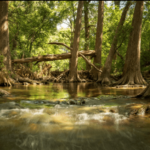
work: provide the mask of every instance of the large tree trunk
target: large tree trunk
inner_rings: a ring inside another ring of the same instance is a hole
[[[71,66],[69,74],[69,82],[72,82],[80,80],[78,79],[77,70],[78,54],[79,43],[80,33],[81,24],[82,12],[83,3],[84,3],[83,1],[79,1],[78,6],[77,15],[76,22],[75,31],[73,45],[73,50],[71,52]]]
[[[115,7],[116,10],[118,6],[119,9],[120,7],[120,1],[114,1]],[[114,63],[116,67],[117,59],[117,51],[116,51],[113,58],[115,61]],[[114,72],[116,73],[117,72],[117,68],[115,68]]]
[[[146,84],[146,83],[142,76],[140,68],[140,57],[141,39],[141,35],[142,21],[143,5],[144,1],[136,1],[136,4],[133,17],[132,24],[132,30],[130,34],[130,38],[128,44],[127,52],[126,56],[126,60],[125,62],[123,76],[116,84],[122,84],[120,85],[127,84],[131,85],[138,84]]]
[[[107,84],[107,85],[111,84],[110,74],[111,70],[111,67],[112,61],[116,51],[116,48],[119,36],[121,32],[121,30],[125,21],[126,15],[129,8],[131,4],[131,3],[132,2],[128,1],[122,13],[120,21],[115,32],[115,33],[111,46],[108,57],[107,58],[104,66],[103,71],[97,82],[101,82],[103,84]]]
[[[84,1],[84,15],[85,29],[85,50],[89,50],[89,20],[88,16],[89,12],[88,7],[89,2],[88,1]],[[91,68],[91,67],[87,62],[86,64],[86,70],[90,70]]]
[[[3,56],[3,63],[4,65],[2,69],[2,65],[1,63],[1,67],[0,69],[5,70],[10,70],[11,68],[11,61],[9,47],[9,35],[8,20],[8,3],[10,2],[6,1],[0,1],[0,53],[2,58]]]
[[[101,66],[101,56],[102,44],[102,40],[103,26],[103,22],[104,6],[104,1],[99,1],[98,14],[97,29],[96,38],[95,49],[96,53],[96,57],[94,57],[94,61],[95,67],[96,65],[99,69]],[[97,80],[98,78],[98,76],[99,72],[94,68],[92,68],[91,73],[93,77],[94,80]]]
[[[0,78],[0,84],[4,84],[11,85],[11,81],[10,80],[8,71],[11,71],[11,59],[9,47],[9,36],[8,19],[8,3],[10,2],[6,1],[0,1],[0,75],[1,73]]]
[[[150,98],[150,83],[145,90],[142,91],[144,92],[142,92],[138,95],[135,97],[140,98]]]

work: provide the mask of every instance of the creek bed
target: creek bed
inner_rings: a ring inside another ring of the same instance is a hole
[[[0,98],[0,140],[1,150],[51,150],[49,149],[58,150],[100,150],[98,149],[105,150],[150,150],[150,127],[150,117],[149,115],[129,117],[128,113],[131,108],[136,108],[149,102],[141,99],[138,100],[130,97],[137,94],[145,88],[120,89],[104,88],[95,83],[69,84],[56,84],[33,86],[19,86],[10,88],[6,86],[4,89],[10,92],[12,96]],[[74,104],[68,102],[73,101],[78,101],[82,99],[86,102],[82,104],[78,103]],[[69,103],[62,103],[63,101]]]

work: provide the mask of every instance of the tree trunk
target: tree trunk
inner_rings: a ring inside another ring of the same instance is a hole
[[[104,1],[99,1],[98,14],[97,28],[96,39],[95,49],[96,53],[96,58],[95,56],[94,61],[95,67],[96,65],[99,69],[101,66],[101,56],[102,44],[102,40],[103,26],[103,22],[104,6]],[[96,71],[95,68],[92,68],[91,73],[93,77],[94,80],[97,80],[98,78],[99,71],[98,73],[97,69]]]
[[[111,46],[108,57],[107,58],[104,66],[103,71],[97,82],[101,82],[103,84],[107,84],[107,85],[111,84],[110,74],[111,70],[111,66],[113,58],[114,54],[115,56],[116,48],[119,36],[121,32],[121,30],[125,21],[126,15],[129,8],[131,4],[131,3],[132,2],[128,1],[122,13],[122,15],[119,23],[115,32],[115,33]]]
[[[11,82],[14,82],[10,80],[9,76],[9,72],[7,71],[11,71],[12,67],[11,69],[11,59],[9,47],[9,36],[8,19],[8,3],[10,2],[6,1],[0,1],[0,84],[9,85],[11,85]]]
[[[9,35],[8,20],[8,3],[10,2],[6,1],[0,1],[0,40],[1,38],[0,45],[0,53],[3,58],[3,62],[4,66],[3,68],[1,63],[1,66],[0,66],[2,70],[11,70],[11,60],[9,48]]]
[[[143,89],[143,92],[136,96],[134,97],[139,98],[150,98],[150,83],[144,91]]]
[[[71,28],[71,36],[70,47],[73,48],[73,33]],[[71,68],[71,59],[69,59],[69,71]]]
[[[120,9],[120,1],[114,1],[115,6],[115,10],[118,6]],[[116,67],[117,59],[117,51],[116,51],[113,58],[115,61],[114,63]],[[115,68],[114,73],[118,72],[117,71],[117,68]]]
[[[73,2],[72,3],[72,9],[73,9],[72,13],[73,17],[72,15],[73,21],[70,19],[71,35],[70,42],[70,47],[73,48],[73,40],[75,28],[75,12]],[[71,59],[69,59],[69,70],[71,70]]]
[[[78,53],[79,44],[80,32],[81,25],[82,11],[83,3],[84,3],[83,1],[79,1],[78,4],[77,16],[76,21],[75,31],[73,45],[73,50],[71,52],[71,66],[69,74],[69,82],[79,81],[78,80],[77,69]]]
[[[89,14],[88,6],[89,2],[85,1],[84,2],[84,15],[85,29],[85,50],[89,50],[89,23],[88,12]],[[87,62],[86,64],[86,70],[90,70],[91,68],[91,67]]]
[[[115,84],[122,84],[120,85],[126,84],[130,85],[139,84],[147,84],[142,76],[140,68],[140,57],[141,39],[141,34],[142,22],[143,4],[145,2],[141,1],[136,1],[136,4],[133,17],[132,24],[132,31],[131,31],[129,40],[128,45],[126,57],[123,74],[123,77]]]

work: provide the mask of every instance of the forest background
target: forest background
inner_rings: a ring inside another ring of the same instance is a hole
[[[10,50],[12,59],[32,57],[33,56],[38,56],[50,54],[58,54],[70,52],[66,47],[58,45],[51,45],[47,43],[52,42],[59,42],[64,43],[69,46],[72,44],[76,18],[77,14],[78,1],[16,1],[9,1],[9,36]],[[122,13],[122,11],[126,4],[126,1],[121,1],[119,5],[114,3],[114,1],[106,2],[104,4],[104,12],[103,35],[101,62],[102,66],[104,66],[105,61],[108,55],[114,35]],[[97,14],[98,10],[98,1],[89,1],[86,7],[84,6],[82,13],[83,16],[82,19],[80,37],[79,50],[85,50],[85,45],[88,44],[90,50],[95,50],[96,32],[96,28],[98,16]],[[116,74],[121,74],[123,70],[130,32],[131,30],[131,25],[135,6],[134,2],[130,7],[128,12],[126,18],[122,31],[118,39],[117,48],[118,46],[117,53],[113,59],[111,73]],[[141,50],[141,71],[150,70],[150,29],[150,10],[150,2],[146,1],[144,4],[142,27]],[[52,65],[51,71],[59,69],[61,71],[69,69],[69,59],[64,60],[58,60],[47,62],[40,62],[39,65],[46,63]],[[89,37],[88,41],[85,41],[85,29],[84,10],[88,8],[89,30]],[[86,61],[82,58],[78,58],[78,70],[86,70]],[[37,65],[30,64],[30,68],[34,71],[38,72],[41,68]],[[67,28],[59,27],[63,24],[67,24]]]

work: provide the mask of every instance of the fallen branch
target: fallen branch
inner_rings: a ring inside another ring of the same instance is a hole
[[[18,77],[18,81],[23,82],[27,82],[32,84],[37,83],[35,84],[40,84],[41,82],[34,80],[32,80],[28,78],[23,78],[19,76],[20,77],[16,76]]]
[[[94,67],[97,71],[102,72],[102,70],[100,70],[93,64],[82,54],[79,52],[77,53],[89,64]]]
[[[59,81],[65,73],[66,73],[70,70],[67,70],[63,72],[55,79],[57,83],[58,81],[59,83]]]
[[[64,54],[50,55],[46,55],[34,57],[26,58],[12,60],[12,63],[23,63],[36,62],[34,61],[38,62],[45,61],[49,61],[60,60],[67,59],[71,58],[71,53],[62,53]],[[87,51],[81,51],[79,52],[78,57],[82,57],[80,54],[87,56],[95,56],[95,52],[94,50],[91,50]]]
[[[117,51],[116,50],[116,54],[124,61],[124,59],[122,55]]]
[[[46,64],[44,68],[39,74],[38,72],[38,76],[42,76],[46,71],[52,68],[52,67],[49,63],[47,66]]]
[[[78,51],[78,58],[80,56],[89,64],[94,67],[97,71],[102,72],[101,70],[100,70],[93,64],[83,55],[81,51]],[[72,48],[71,48],[65,44],[64,43],[54,42],[52,42],[47,44],[51,44],[62,45],[64,46],[70,50],[72,50]]]

